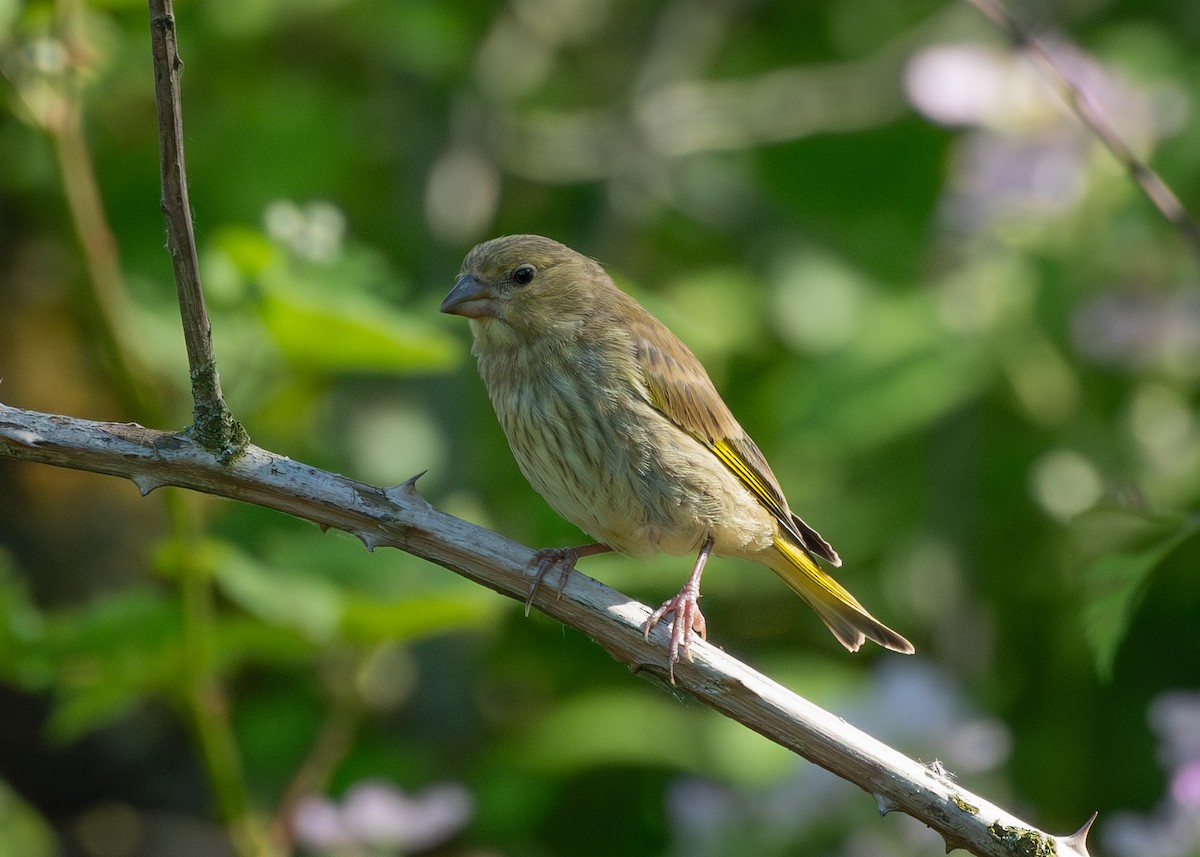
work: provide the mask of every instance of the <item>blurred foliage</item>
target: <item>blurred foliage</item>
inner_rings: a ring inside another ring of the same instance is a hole
[[[794,506],[839,548],[849,588],[919,647],[911,660],[875,650],[847,657],[806,608],[759,568],[719,561],[705,578],[713,642],[915,757],[940,760],[964,785],[1057,832],[1101,812],[1095,854],[1194,855],[1200,796],[1199,420],[1200,302],[1197,260],[1108,155],[971,7],[930,2],[519,0],[498,4],[420,0],[178,0],[188,166],[205,286],[227,399],[260,446],[379,485],[419,473],[432,503],[535,546],[579,540],[520,479],[470,361],[466,326],[435,311],[471,244],[502,232],[546,233],[602,260],[624,286],[691,344],[771,461]],[[294,840],[305,854],[937,854],[942,843],[910,819],[877,819],[871,799],[730,722],[618,670],[590,641],[425,563],[256,508],[163,490],[146,499],[116,480],[0,460],[0,854],[252,854]],[[0,399],[15,406],[171,428],[189,422],[187,373],[162,225],[146,7],[124,0],[0,1]],[[1200,208],[1200,16],[1193,4],[1118,0],[1039,8],[1054,58],[1194,211]],[[687,561],[594,557],[583,569],[651,604],[678,589]]]

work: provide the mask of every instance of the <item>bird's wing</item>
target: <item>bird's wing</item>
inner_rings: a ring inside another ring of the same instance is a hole
[[[698,360],[672,333],[647,314],[645,324],[660,328],[654,336],[638,336],[636,343],[638,360],[650,404],[675,424],[708,448],[756,497],[775,517],[783,529],[804,547],[835,565],[841,565],[837,553],[815,530],[789,510],[781,489],[762,452],[736,421]]]

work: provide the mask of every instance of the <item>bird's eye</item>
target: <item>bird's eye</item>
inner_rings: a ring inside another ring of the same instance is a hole
[[[523,264],[516,268],[512,273],[512,280],[519,285],[525,285],[531,282],[535,278],[536,270],[531,264]]]

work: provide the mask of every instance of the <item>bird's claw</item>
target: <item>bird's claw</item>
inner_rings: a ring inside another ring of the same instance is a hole
[[[673,668],[675,664],[680,662],[681,656],[693,661],[690,648],[693,632],[698,633],[702,640],[706,640],[706,621],[698,606],[698,587],[685,586],[676,596],[664,602],[647,620],[642,627],[645,639],[648,640],[651,631],[664,617],[673,616],[668,653],[668,670],[671,683],[674,684]]]
[[[525,603],[525,616],[529,615],[532,603],[544,577],[555,567],[561,568],[557,588],[557,598],[561,598],[572,571],[579,557],[578,549],[570,547],[564,548],[543,548],[536,552],[528,567],[533,576]]]

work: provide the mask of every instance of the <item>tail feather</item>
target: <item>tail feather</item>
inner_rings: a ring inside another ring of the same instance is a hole
[[[771,564],[772,569],[814,609],[840,643],[852,652],[858,650],[866,638],[888,649],[907,655],[916,650],[909,641],[871,616],[849,592],[819,567],[807,551],[782,537],[776,537],[774,544],[780,559]]]

